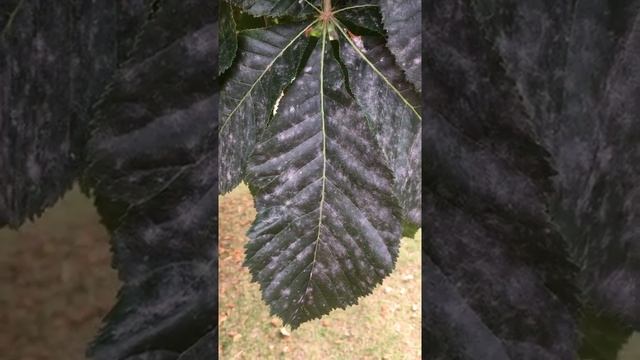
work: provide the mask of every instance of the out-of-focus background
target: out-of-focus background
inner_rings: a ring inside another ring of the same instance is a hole
[[[417,360],[421,358],[421,244],[418,233],[414,239],[402,238],[400,253],[394,272],[372,294],[360,300],[359,304],[343,310],[335,310],[322,318],[305,323],[293,332],[290,328],[283,328],[280,318],[270,316],[268,306],[263,302],[258,284],[251,282],[250,273],[242,264],[244,257],[244,245],[248,240],[245,234],[256,216],[252,197],[246,185],[242,185],[219,199],[219,325],[219,354],[221,359],[401,359]]]
[[[119,284],[116,273],[110,266],[111,256],[107,235],[91,202],[78,189],[69,192],[55,207],[49,209],[34,223],[26,223],[18,231],[0,230],[0,360],[83,360],[86,347],[98,330],[102,318],[113,305]]]

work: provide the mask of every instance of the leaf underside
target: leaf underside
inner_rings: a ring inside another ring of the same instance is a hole
[[[238,56],[223,87],[220,102],[220,118],[221,128],[219,133],[221,161],[219,165],[220,193],[226,193],[239,184],[244,174],[247,160],[255,144],[256,139],[271,116],[271,111],[282,91],[294,78],[306,46],[305,37],[302,32],[308,24],[299,24],[275,26],[264,29],[253,29],[240,32],[238,36]]]
[[[115,75],[96,107],[90,140],[87,147],[88,168],[84,180],[84,186],[93,190],[99,212],[112,235],[113,263],[124,283],[114,307],[87,354],[94,359],[125,359],[129,357],[144,359],[184,358],[191,348],[213,331],[217,309],[217,250],[217,86],[217,5],[201,0],[182,1],[163,1],[151,20],[144,25],[129,58]]]
[[[475,30],[483,32],[502,57],[507,72],[516,84],[538,133],[553,156],[558,172],[555,183],[558,193],[554,206],[554,214],[564,235],[570,240],[573,259],[583,268],[579,281],[594,308],[640,330],[640,224],[637,220],[640,215],[640,129],[638,115],[640,111],[640,67],[637,59],[640,52],[640,3],[636,1],[583,1],[572,3],[549,1],[489,1],[476,3],[474,11],[481,24]]]
[[[393,179],[366,121],[345,88],[338,62],[330,55],[328,39],[325,48],[319,40],[303,71],[281,99],[278,112],[262,136],[249,164],[247,177],[256,203],[257,217],[249,232],[250,240],[246,246],[246,262],[254,280],[260,284],[264,298],[270,306],[271,310],[294,328],[304,322],[327,314],[331,309],[340,308],[356,303],[358,298],[367,294],[392,271],[398,252],[400,233],[400,210],[392,193]]]
[[[432,1],[427,8],[423,37],[425,50],[430,56],[425,58],[425,77],[430,84],[424,93],[425,114],[424,189],[426,212],[423,216],[426,241],[423,255],[433,268],[424,270],[434,278],[427,280],[426,290],[436,294],[425,299],[425,332],[432,343],[442,346],[427,347],[427,357],[437,359],[479,359],[484,358],[527,359],[575,359],[577,349],[577,327],[575,317],[579,310],[578,292],[575,286],[576,267],[570,262],[567,244],[547,215],[553,173],[547,152],[539,145],[528,115],[495,51],[475,28],[476,22],[468,1]],[[479,339],[486,339],[486,347]]]

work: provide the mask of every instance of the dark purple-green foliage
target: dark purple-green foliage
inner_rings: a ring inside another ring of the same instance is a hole
[[[421,154],[420,71],[420,5],[418,1],[406,1],[398,6],[388,6],[387,2],[365,1],[309,2],[308,1],[229,1],[233,5],[267,22],[255,26],[234,13],[232,7],[223,7],[221,38],[220,63],[229,65],[223,76],[220,101],[220,189],[224,194],[244,179],[254,196],[257,216],[249,232],[245,262],[271,310],[294,328],[307,321],[323,316],[335,308],[345,308],[371,292],[394,268],[403,229],[409,234],[419,227],[421,210]],[[393,43],[403,48],[387,46]]]
[[[414,0],[334,0],[331,11],[319,17],[327,2],[287,0],[232,0],[220,3],[198,0],[77,1],[7,1],[0,3],[0,226],[18,227],[54,203],[77,179],[92,197],[112,238],[113,262],[123,283],[118,299],[87,354],[93,359],[203,359],[215,356],[217,297],[217,196],[245,180],[251,188],[258,213],[246,247],[246,262],[271,311],[293,327],[359,301],[393,270],[401,237],[424,225],[423,317],[424,351],[429,359],[613,359],[633,329],[640,330],[639,174],[640,170],[640,38],[639,1],[432,0],[422,4]]]
[[[638,181],[640,173],[640,118],[640,70],[639,1],[448,1],[427,1],[423,19],[424,79],[424,224],[426,265],[424,269],[426,355],[432,359],[613,359],[632,331],[640,329],[640,261]]]
[[[0,225],[18,226],[27,218],[32,218],[54,203],[79,178],[86,193],[95,197],[95,204],[112,237],[113,263],[123,284],[114,307],[105,318],[103,327],[86,354],[93,359],[167,359],[196,360],[214,357],[216,353],[217,269],[217,57],[218,7],[215,2],[198,0],[110,1],[2,1],[0,50]]]

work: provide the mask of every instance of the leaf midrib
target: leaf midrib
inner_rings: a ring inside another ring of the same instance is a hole
[[[317,252],[319,247],[322,225],[324,202],[325,202],[326,182],[327,181],[326,174],[327,157],[326,154],[326,121],[324,107],[324,64],[327,28],[326,23],[325,22],[323,25],[320,67],[320,79],[319,83],[320,89],[320,113],[322,137],[322,156],[323,164],[321,180],[322,180],[321,193],[317,230],[313,258],[310,264],[311,268],[309,274],[309,278],[298,302],[299,306],[306,295],[309,286],[310,286],[317,257]]]

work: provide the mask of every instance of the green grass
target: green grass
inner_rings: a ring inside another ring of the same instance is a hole
[[[269,315],[268,306],[262,301],[259,286],[251,282],[248,270],[241,265],[244,257],[243,247],[247,239],[245,234],[255,215],[252,199],[245,185],[220,198],[220,306],[219,311],[220,317],[219,350],[221,359],[417,359],[421,356],[421,250],[420,231],[413,239],[403,238],[395,271],[372,294],[360,300],[359,304],[343,310],[335,310],[322,318],[304,324],[294,331],[288,336],[281,335],[282,321]]]

